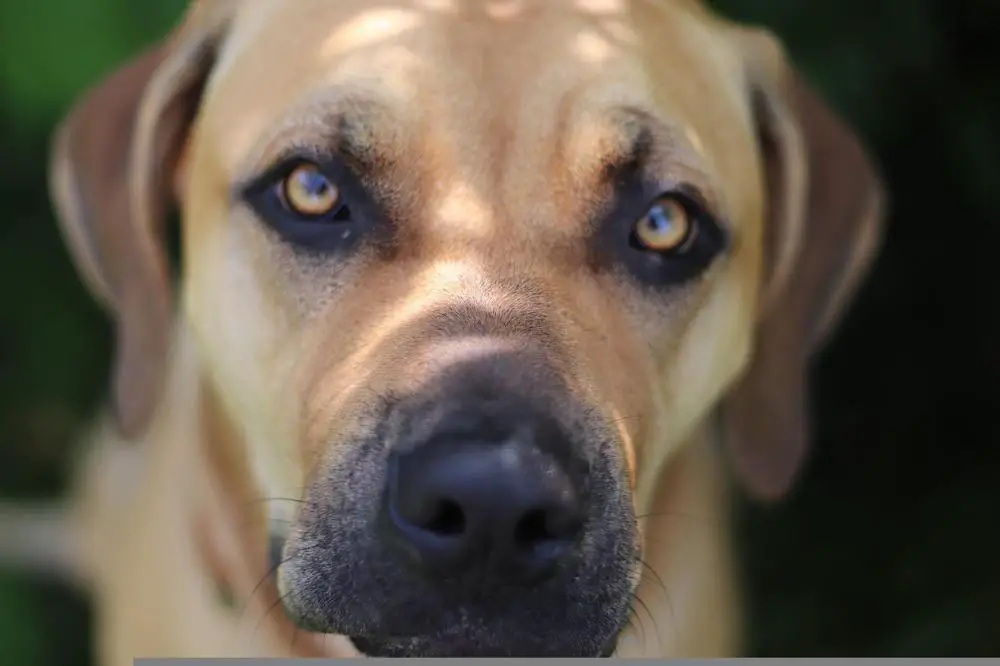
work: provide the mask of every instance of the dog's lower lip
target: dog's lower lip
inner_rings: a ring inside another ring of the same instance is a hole
[[[369,657],[373,657],[392,656],[392,650],[385,650],[386,641],[393,642],[399,642],[407,640],[401,637],[395,637],[379,639],[375,639],[359,636],[348,636],[354,647],[362,654]]]
[[[374,657],[387,656],[380,653],[384,651],[379,645],[378,640],[359,636],[348,636],[349,639],[355,649],[365,656]],[[608,642],[598,655],[593,655],[598,658],[609,658],[613,656],[617,648],[618,637],[614,636]],[[392,637],[385,639],[392,642],[405,642],[413,639],[409,637]],[[464,655],[471,657],[476,655]],[[418,655],[407,655],[410,656],[420,656]]]

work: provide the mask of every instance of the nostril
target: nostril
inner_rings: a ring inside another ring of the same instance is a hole
[[[571,540],[580,528],[580,522],[574,513],[555,509],[535,509],[526,513],[518,522],[515,527],[514,538],[516,546],[523,550],[531,550],[541,545],[553,542],[566,542]]]
[[[584,504],[570,478],[534,448],[515,442],[485,445],[476,442],[455,444],[449,440],[390,456],[384,512],[379,523],[388,530],[384,535],[418,566],[435,574],[454,575],[468,567],[477,567],[519,580],[540,579],[557,571],[557,565],[573,548],[584,527]]]
[[[442,499],[436,503],[427,520],[420,527],[441,536],[459,536],[466,530],[466,516],[458,502],[450,499]]]
[[[548,528],[546,511],[542,509],[537,509],[529,512],[522,517],[516,525],[514,535],[516,545],[521,549],[530,549],[542,542],[555,538]]]

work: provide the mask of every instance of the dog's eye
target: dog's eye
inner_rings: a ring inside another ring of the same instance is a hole
[[[319,168],[311,164],[303,164],[293,169],[280,184],[280,194],[285,205],[290,211],[306,218],[321,218],[335,212],[340,204],[340,191]]]
[[[726,232],[700,202],[697,196],[687,194],[685,189],[661,194],[645,205],[645,210],[640,217],[629,216],[627,233],[618,225],[615,244],[619,249],[619,258],[636,278],[653,286],[665,287],[684,282],[695,277],[707,268],[718,254],[725,249],[728,239]],[[627,200],[638,202],[641,195],[637,195]]]
[[[287,242],[302,249],[326,252],[341,252],[356,248],[378,220],[384,219],[380,209],[368,195],[360,179],[338,159],[330,157],[322,159],[293,158],[280,163],[247,185],[240,186],[241,199],[251,207],[260,220]]]
[[[661,253],[683,252],[696,238],[698,230],[697,218],[690,216],[684,205],[675,198],[665,196],[657,199],[642,218],[638,219],[633,227],[631,242],[636,248]]]

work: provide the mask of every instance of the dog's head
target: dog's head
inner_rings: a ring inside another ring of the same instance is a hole
[[[807,360],[842,309],[874,249],[882,200],[876,171],[858,141],[791,69],[773,36],[718,19],[692,1],[263,0],[249,3],[218,0],[196,3],[171,38],[114,74],[79,104],[57,135],[53,191],[72,252],[87,281],[117,320],[116,406],[125,434],[139,435],[155,410],[165,370],[173,299],[163,241],[162,219],[176,201],[182,214],[183,306],[209,380],[245,436],[260,495],[303,499],[289,515],[279,581],[289,613],[307,628],[350,635],[370,655],[595,655],[604,652],[626,621],[643,544],[635,515],[648,507],[662,467],[699,425],[720,414],[737,475],[756,497],[776,498],[788,487],[804,456]]]

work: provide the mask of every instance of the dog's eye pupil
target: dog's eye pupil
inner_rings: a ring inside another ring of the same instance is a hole
[[[681,202],[669,197],[660,197],[649,209],[645,215],[636,222],[633,228],[633,244],[640,249],[661,253],[682,250],[690,243],[696,230],[695,221]]]
[[[283,180],[281,193],[283,202],[292,212],[307,217],[322,217],[337,210],[340,199],[340,191],[319,168],[310,164],[305,164],[297,167]]]

